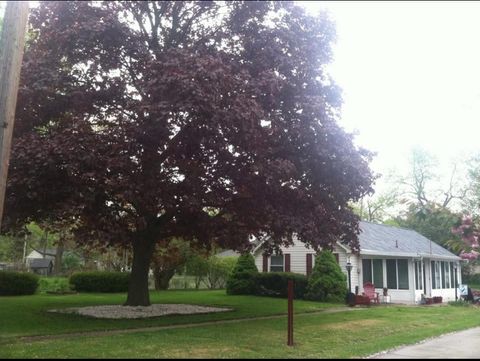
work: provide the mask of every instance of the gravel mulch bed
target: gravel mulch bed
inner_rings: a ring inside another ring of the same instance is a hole
[[[176,314],[199,314],[230,311],[233,309],[227,308],[223,308],[202,306],[183,304],[154,304],[150,306],[131,306],[113,305],[93,306],[76,308],[56,309],[50,310],[47,312],[67,313],[71,313],[98,318],[117,319],[125,318],[130,319],[154,317]]]

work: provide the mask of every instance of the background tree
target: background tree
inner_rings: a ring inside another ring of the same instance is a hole
[[[196,253],[192,253],[188,258],[186,265],[186,275],[194,277],[194,283],[195,289],[199,289],[201,284],[207,278],[209,266],[208,261],[208,256],[205,254]]]
[[[307,16],[301,8],[289,2],[42,2],[32,12],[30,34],[23,63],[6,200],[5,228],[15,228],[33,220],[76,220],[73,229],[77,242],[99,248],[131,245],[133,254],[131,278],[126,305],[149,305],[148,271],[156,243],[180,238],[207,247],[212,243],[244,252],[251,247],[250,237],[272,236],[265,246],[269,252],[293,244],[293,234],[312,247],[332,247],[336,241],[349,242],[353,249],[358,249],[358,218],[348,205],[371,191],[370,153],[354,146],[352,137],[337,125],[341,103],[339,91],[325,69],[331,59],[334,28],[329,18]]]
[[[466,176],[468,187],[466,196],[463,201],[462,205],[464,210],[469,214],[476,218],[476,217],[480,216],[480,153],[475,154],[466,160],[467,168],[467,178]]]
[[[446,242],[458,238],[456,235],[452,233],[452,228],[459,224],[461,217],[460,215],[455,213],[443,206],[431,203],[424,203],[423,205],[417,204],[411,204],[406,212],[403,213],[394,218],[394,223],[398,226],[414,230],[438,244],[448,248],[451,248]]]
[[[388,218],[393,218],[396,210],[395,208],[402,202],[398,193],[395,189],[391,191],[363,197],[356,203],[352,205],[353,209],[360,219],[365,221],[377,223],[381,223]]]
[[[164,290],[168,289],[170,281],[177,271],[181,270],[185,265],[192,251],[190,245],[186,242],[180,239],[175,239],[169,242],[158,242],[152,259],[152,265],[155,289],[158,290]]]
[[[468,260],[473,261],[477,260],[480,254],[479,249],[480,229],[478,225],[478,219],[474,220],[470,215],[464,215],[458,225],[452,229],[452,233],[458,236],[460,240],[453,240],[448,242],[450,246],[456,250],[461,258]]]
[[[418,208],[428,207],[432,204],[436,204],[444,208],[449,207],[453,201],[461,201],[466,197],[467,189],[460,181],[460,176],[457,163],[453,163],[447,184],[442,184],[439,182],[438,165],[438,160],[423,148],[417,147],[412,149],[409,161],[410,165],[409,172],[403,176],[399,176],[397,182],[404,188],[399,190],[410,200],[410,204],[416,204]]]
[[[208,270],[206,278],[207,287],[211,289],[218,289],[226,287],[226,283],[236,265],[238,257],[230,256],[232,257],[220,257],[213,255],[208,258]]]

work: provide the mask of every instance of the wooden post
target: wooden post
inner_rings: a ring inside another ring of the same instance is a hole
[[[28,1],[8,1],[6,5],[3,21],[3,29],[1,33],[0,45],[0,228],[3,215],[6,183],[14,121],[21,66],[22,62],[25,40],[25,34],[28,15],[29,5]]]
[[[292,280],[288,280],[288,336],[287,345],[289,346],[293,346],[293,289],[294,285]]]

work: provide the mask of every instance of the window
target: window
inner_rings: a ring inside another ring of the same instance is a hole
[[[437,287],[436,279],[435,274],[435,261],[431,261],[431,270],[432,278],[431,276],[432,284],[432,289],[436,289]]]
[[[423,288],[423,284],[422,269],[422,265],[421,261],[415,261],[415,284],[416,290],[422,290]]]
[[[272,255],[270,259],[270,272],[283,272],[284,270],[284,259],[283,255]]]
[[[383,288],[383,260],[379,259],[362,259],[363,278],[363,282],[365,283],[369,282],[375,285],[375,288]]]

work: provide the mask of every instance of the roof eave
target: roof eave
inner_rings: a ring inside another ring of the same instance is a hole
[[[378,256],[407,257],[420,258],[418,257],[429,258],[441,259],[456,260],[461,260],[461,258],[457,256],[453,255],[451,256],[426,253],[421,253],[399,252],[388,252],[384,251],[364,250],[360,249],[360,255],[373,255]]]

